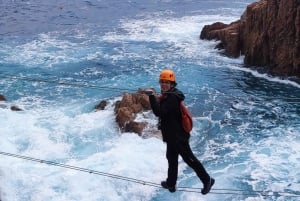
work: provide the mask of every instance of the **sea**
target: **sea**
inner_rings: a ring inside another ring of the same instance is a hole
[[[300,201],[300,81],[294,77],[277,77],[243,65],[243,54],[238,58],[227,58],[222,51],[215,48],[219,41],[200,40],[199,36],[204,26],[216,22],[230,23],[239,19],[252,0],[35,0],[0,0],[0,93],[8,100],[0,103],[0,201],[215,201]],[[166,146],[159,137],[150,135],[147,130],[156,129],[157,119],[151,111],[144,111],[136,116],[137,120],[147,122],[147,127],[142,135],[121,131],[115,120],[115,103],[121,99],[124,93],[135,93],[138,89],[151,87],[160,92],[158,80],[159,74],[164,69],[173,69],[176,75],[177,86],[186,96],[185,102],[193,116],[194,126],[191,133],[190,144],[193,152],[216,182],[209,194],[201,195],[202,184],[194,171],[179,158],[179,169],[176,193],[172,193],[160,187],[160,182],[166,179],[168,164],[165,156]],[[94,107],[101,101],[107,101],[106,109],[97,111]],[[11,111],[10,106],[16,106],[23,111]]]

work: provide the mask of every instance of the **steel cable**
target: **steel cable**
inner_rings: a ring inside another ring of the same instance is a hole
[[[156,183],[142,180],[123,176],[118,175],[90,169],[69,165],[64,164],[46,160],[39,159],[31,157],[14,154],[0,151],[1,156],[2,155],[26,160],[40,163],[48,165],[61,167],[64,168],[88,173],[107,177],[111,178],[139,184],[158,188],[162,188],[161,185]],[[247,190],[231,189],[219,189],[213,188],[210,193],[213,194],[235,195],[258,196],[258,195],[266,197],[267,196],[274,196],[275,194],[288,197],[300,197],[300,194],[296,194],[284,192],[262,191],[251,191]],[[178,186],[176,191],[195,193],[201,193],[201,188],[182,187]]]

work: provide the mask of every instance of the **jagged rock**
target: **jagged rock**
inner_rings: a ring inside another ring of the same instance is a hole
[[[125,126],[124,131],[127,132],[133,132],[139,134],[137,135],[141,135],[143,131],[147,124],[146,122],[139,122],[132,121],[128,122]]]
[[[0,101],[7,101],[5,97],[4,96],[0,94]]]
[[[200,34],[200,39],[206,39],[210,40],[214,39],[222,41],[217,46],[217,48],[224,48],[226,56],[237,57],[241,55],[245,55],[244,60],[245,64],[253,66],[265,66],[265,70],[272,74],[284,76],[295,76],[300,77],[300,0],[261,0],[261,1],[250,4],[239,20],[228,25],[221,23],[215,23],[211,25],[205,25]]]
[[[22,109],[21,109],[17,106],[12,106],[9,108],[13,111],[22,111]],[[4,96],[0,94],[0,102],[6,102],[7,100]],[[6,108],[8,108],[8,106],[6,103],[3,105],[1,105],[1,107]]]
[[[211,25],[205,25],[201,33],[200,38],[203,39],[213,40],[213,39],[222,41],[216,47],[216,48],[221,49],[225,49],[225,55],[232,57],[236,57],[240,56],[240,49],[239,32],[240,24],[237,20],[237,22],[234,22],[229,25],[222,23],[218,22]]]
[[[138,89],[137,93],[125,93],[122,98],[122,100],[118,102],[115,106],[116,120],[122,132],[134,132],[139,134],[140,136],[147,123],[145,122],[136,122],[135,120],[137,113],[142,112],[142,111],[151,109],[151,108],[148,95],[144,94],[142,89]]]
[[[148,95],[144,92],[151,90],[155,93],[155,89],[151,88],[149,89],[140,89],[135,93],[124,93],[121,100],[114,102],[115,107],[114,108],[115,118],[118,125],[122,133],[123,132],[132,132],[137,134],[143,137],[156,137],[161,138],[161,134],[160,130],[158,130],[156,125],[149,125],[146,120],[142,121],[137,121],[136,118],[138,114],[141,114],[143,118],[147,119],[148,113],[146,116],[144,112],[149,111],[151,108]],[[105,101],[100,101],[100,103],[95,106],[95,109],[99,108],[100,110],[105,109],[107,102]]]
[[[127,123],[128,124],[130,122],[134,121],[135,117],[135,114],[132,108],[130,107],[121,107],[116,110],[116,121],[121,129],[124,129]]]
[[[122,100],[117,102],[115,105],[115,109],[114,109],[116,116],[116,121],[122,132],[134,132],[140,135],[147,124],[146,122],[139,122],[135,121],[136,115],[141,112],[144,111],[150,110],[151,108],[148,95],[147,95],[143,93],[143,89],[139,89],[136,93],[125,93],[122,98]]]
[[[99,110],[104,110],[107,105],[107,101],[104,100],[102,101],[94,107],[96,108],[94,109]]]

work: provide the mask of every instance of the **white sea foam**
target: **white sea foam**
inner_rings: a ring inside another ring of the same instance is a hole
[[[118,50],[119,54],[110,55],[101,51],[101,42],[105,41],[112,42],[119,42],[126,46],[126,43],[141,42],[163,42],[167,43],[166,48],[178,49],[181,55],[192,58],[199,57],[199,52],[205,56],[205,51],[214,52],[211,48],[201,47],[210,44],[214,44],[214,42],[203,42],[199,40],[200,31],[205,24],[209,24],[217,21],[221,21],[227,23],[234,21],[236,17],[231,17],[219,15],[208,15],[186,16],[178,19],[161,17],[159,13],[157,16],[147,16],[139,20],[133,19],[122,20],[120,28],[124,30],[123,32],[107,32],[104,36],[98,35],[91,35],[90,30],[78,30],[72,38],[63,38],[58,32],[46,33],[41,34],[36,38],[23,44],[18,45],[14,47],[4,46],[3,53],[5,62],[20,64],[30,67],[51,67],[57,65],[71,63],[77,63],[84,60],[99,59],[103,58],[112,59],[117,61],[125,57],[136,58],[146,58],[150,56],[146,54],[149,50],[145,51],[143,46],[139,54],[129,53],[124,53],[125,49]],[[93,49],[94,43],[90,41],[99,41],[96,53]],[[135,48],[135,52],[138,49],[135,43]],[[81,40],[76,40],[78,38]],[[211,54],[206,56],[211,56]]]
[[[236,18],[232,17],[226,17],[219,15],[209,15],[186,16],[178,19],[162,17],[153,17],[152,15],[139,20],[134,20],[130,19],[122,21],[121,28],[124,29],[125,33],[121,33],[110,32],[106,34],[103,38],[104,40],[113,41],[153,41],[160,42],[164,41],[171,42],[182,42],[186,41],[190,44],[192,38],[199,38],[200,32],[204,25],[218,21],[226,23],[236,20]]]
[[[204,42],[199,40],[200,30],[207,24],[211,24],[217,21],[229,23],[238,19],[234,17],[225,17],[220,15],[200,16],[186,16],[179,19],[169,18],[171,19],[161,18],[154,18],[150,17],[142,20],[124,20],[121,26],[128,34],[122,35],[111,32],[107,33],[103,38],[103,40],[114,41],[150,41],[161,42],[165,41],[175,46],[171,48],[179,48],[181,52],[184,56],[193,58],[197,56],[202,58],[202,61],[206,60],[204,56],[210,57],[218,51],[213,49],[213,46],[217,43],[213,41],[210,42],[206,41]],[[251,73],[253,76],[266,79],[269,81],[291,85],[295,87],[300,88],[299,84],[293,81],[287,79],[283,79],[258,72],[249,68],[244,68],[234,65],[228,65],[229,68]],[[236,59],[222,57],[221,61],[226,61],[230,64],[235,64],[233,63],[241,64],[243,57]],[[221,55],[214,55],[217,57],[221,57]],[[201,51],[201,55],[197,54]],[[224,63],[222,63],[222,67],[224,67]]]
[[[32,111],[14,112],[7,109],[1,109],[1,132],[1,151],[23,155],[43,160],[58,161],[70,165],[137,179],[157,183],[166,176],[166,161],[164,157],[164,147],[161,140],[157,138],[144,139],[135,134],[127,133],[120,135],[114,121],[112,109],[102,111],[79,114],[70,116],[63,112],[67,108],[60,108],[48,107],[48,109],[44,108],[40,111]],[[96,200],[100,198],[106,200],[132,200],[146,199],[155,193],[156,188],[92,174],[51,166],[44,163],[38,163],[4,156],[0,158],[2,166],[0,176],[3,200]]]
[[[238,70],[250,73],[254,76],[260,78],[266,79],[266,80],[283,84],[290,85],[294,87],[300,88],[300,84],[294,81],[290,80],[287,78],[283,79],[279,77],[275,77],[268,74],[263,73],[259,73],[259,72],[250,68],[239,67],[235,66],[230,66],[231,70],[232,69]]]
[[[264,132],[271,132],[272,136],[263,141],[258,142],[253,148],[254,148],[250,155],[250,156],[255,163],[255,167],[251,173],[251,178],[253,179],[252,184],[256,190],[261,190],[277,192],[282,192],[283,197],[285,189],[290,189],[295,191],[299,191],[299,172],[295,170],[297,170],[300,168],[299,163],[300,158],[298,157],[300,153],[299,142],[299,138],[294,135],[300,132],[295,129],[292,133],[288,132],[283,132],[279,128]],[[291,168],[296,171],[290,171]],[[271,183],[267,182],[271,180],[273,181]]]
[[[164,44],[166,50],[170,49],[174,50],[170,56],[171,57],[178,57],[183,56],[186,58],[202,58],[209,53],[204,53],[207,51],[210,53],[217,51],[212,48],[207,48],[205,47],[216,43],[214,42],[204,42],[199,39],[201,29],[207,24],[219,21],[226,23],[236,20],[234,17],[226,17],[219,15],[215,15],[209,16],[205,15],[187,16],[180,18],[170,18],[162,17],[159,15],[154,17],[152,16],[147,16],[142,19],[138,20],[127,19],[122,21],[121,28],[125,31],[121,32],[109,32],[103,36],[102,40],[112,42],[122,42],[123,44],[134,45],[136,50],[136,42],[143,42],[150,43],[152,42]],[[138,54],[144,58],[148,58],[151,53],[151,48],[140,52]],[[160,59],[165,60],[165,56]],[[211,57],[211,53],[207,56]],[[157,48],[156,51],[160,51]],[[202,55],[199,55],[200,51]],[[159,58],[157,58],[158,62]]]
[[[58,35],[44,34],[40,34],[36,39],[27,42],[23,44],[18,45],[12,48],[6,47],[9,48],[5,51],[9,51],[9,55],[4,58],[4,61],[11,63],[15,63],[33,67],[39,66],[50,67],[53,65],[64,63],[72,62],[76,62],[80,61],[80,55],[78,55],[78,51],[74,52],[74,49],[78,49],[84,44],[78,44],[70,41],[58,39]]]

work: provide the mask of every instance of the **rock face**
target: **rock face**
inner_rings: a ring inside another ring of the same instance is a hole
[[[300,0],[261,0],[261,1],[250,4],[239,20],[228,25],[218,22],[211,25],[205,25],[200,34],[200,39],[206,39],[210,40],[214,39],[222,41],[215,47],[218,48],[224,49],[226,56],[237,57],[244,54],[244,62],[246,65],[257,66],[265,66],[265,71],[275,75],[284,76],[295,76],[300,78]]]

